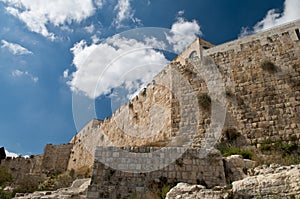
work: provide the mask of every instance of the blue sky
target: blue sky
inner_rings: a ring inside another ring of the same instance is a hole
[[[0,0],[0,90],[1,94],[0,103],[0,144],[10,151],[25,154],[35,154],[42,153],[45,145],[49,143],[58,144],[68,142],[82,125],[76,125],[73,119],[72,104],[72,95],[85,96],[83,100],[96,102],[97,116],[100,120],[111,115],[110,92],[117,87],[123,87],[132,93],[140,85],[122,84],[115,78],[114,74],[121,75],[123,70],[117,67],[113,75],[104,76],[105,83],[98,85],[100,89],[96,96],[91,95],[97,76],[93,72],[96,66],[86,64],[85,59],[96,49],[101,58],[97,58],[99,62],[106,61],[134,46],[140,46],[140,43],[129,43],[121,38],[114,38],[108,41],[106,39],[118,33],[135,28],[148,27],[156,27],[165,28],[186,34],[188,43],[196,36],[200,36],[214,44],[220,44],[246,35],[255,33],[299,18],[300,8],[299,0],[247,0],[243,1],[229,0],[128,0],[50,0],[46,3],[35,0]],[[145,60],[150,54],[158,62],[164,63],[167,59],[161,54],[154,51],[139,54]],[[142,72],[124,78],[134,81],[138,80],[143,83]],[[84,122],[90,120],[93,116],[81,109]],[[149,74],[153,74],[160,70],[154,67],[149,70]],[[132,64],[132,59],[127,58],[127,63]],[[187,43],[180,43],[180,49]]]

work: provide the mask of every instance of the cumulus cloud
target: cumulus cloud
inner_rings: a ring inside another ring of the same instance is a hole
[[[20,77],[24,76],[30,78],[35,84],[39,79],[39,78],[34,76],[27,71],[22,71],[17,69],[15,70],[11,73],[12,77]]]
[[[199,24],[194,20],[190,22],[185,20],[183,17],[178,17],[176,22],[172,25],[171,30],[171,35],[167,35],[167,39],[169,43],[174,45],[174,50],[176,53],[180,53],[183,49],[193,42],[198,35],[202,35]],[[180,10],[178,14],[184,14]]]
[[[163,54],[150,48],[145,42],[140,42],[134,39],[130,39],[119,36],[114,36],[99,44],[93,44],[89,45],[83,40],[75,44],[71,50],[74,55],[73,63],[77,70],[71,75],[71,79],[68,83],[73,92],[81,92],[92,99],[94,99],[103,94],[111,94],[112,89],[120,87],[124,88],[130,94],[134,93],[142,85],[146,84],[152,80],[154,76],[163,68],[168,61]]]
[[[300,1],[298,0],[285,0],[284,4],[284,8],[282,13],[278,12],[274,9],[269,10],[266,15],[264,19],[257,23],[252,29],[247,27],[243,27],[239,36],[242,37],[255,33],[256,33],[272,28],[276,26],[282,25],[286,23],[291,22],[295,20],[300,19],[300,9],[299,11],[300,5]]]
[[[130,20],[135,21],[134,16],[133,18],[134,12],[131,7],[130,2],[130,0],[119,0],[117,4],[114,9],[115,10],[117,10],[117,15],[114,21],[115,24],[118,29],[124,25],[122,23],[127,20]]]
[[[103,1],[99,0],[93,2],[93,0],[55,0],[44,2],[39,1],[19,0],[0,0],[7,4],[6,11],[18,18],[26,24],[27,28],[31,31],[38,33],[52,40],[55,40],[55,35],[47,30],[47,25],[51,24],[55,26],[62,26],[69,23],[74,22],[80,22],[88,17],[92,16],[95,12],[95,7],[93,5],[102,6]]]
[[[95,27],[92,23],[90,26],[87,26],[84,28],[86,32],[87,31],[89,33],[93,33],[95,29]]]
[[[94,0],[95,5],[99,8],[102,8],[103,6],[106,2],[106,0]]]
[[[9,50],[8,51],[15,55],[24,55],[33,54],[33,53],[24,47],[18,44],[9,42],[5,40],[1,40],[2,46],[1,44],[1,48],[5,48]]]
[[[69,76],[69,70],[67,68],[65,71],[64,69],[63,76],[64,78],[68,78]]]
[[[101,43],[93,42],[89,44],[84,40],[77,43],[70,49],[73,54],[73,64],[76,68],[75,72],[67,75],[68,71],[64,71],[64,76],[69,78],[68,84],[73,92],[79,92],[83,93],[90,98],[94,99],[102,95],[108,95],[113,96],[116,91],[124,93],[130,98],[142,87],[148,84],[158,72],[159,73],[168,62],[163,53],[154,49],[174,49],[175,52],[180,52],[194,40],[197,36],[201,34],[200,27],[196,21],[188,22],[180,16],[172,26],[169,33],[164,34],[165,38],[162,40],[149,36],[143,37],[143,41],[121,37],[120,35],[116,35],[108,39]]]

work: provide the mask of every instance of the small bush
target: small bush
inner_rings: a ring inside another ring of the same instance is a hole
[[[6,192],[1,189],[0,190],[0,198],[3,199],[9,199],[13,198],[13,193],[11,192]]]
[[[228,146],[222,146],[224,147],[220,147],[219,149],[224,156],[236,155],[240,155],[245,159],[252,159],[254,154],[253,153],[253,152],[247,149],[242,149],[234,147]]]
[[[170,191],[171,187],[170,185],[166,185],[162,187],[161,192],[161,197],[162,199],[166,198],[167,193]]]
[[[207,93],[203,93],[198,95],[198,100],[199,106],[200,106],[205,109],[209,109],[211,105],[211,99],[210,97]]]
[[[0,168],[0,186],[5,186],[5,185],[10,183],[14,180],[13,179],[12,175],[6,167],[2,166]]]
[[[38,190],[38,187],[42,180],[35,176],[27,175],[22,178],[18,179],[17,178],[16,185],[17,183],[17,188],[15,189],[14,190],[15,193],[31,193]]]
[[[275,64],[270,61],[263,61],[261,64],[262,69],[269,72],[276,72],[277,70],[276,66],[275,65]]]
[[[300,164],[300,145],[296,143],[290,143],[292,144],[285,143],[281,140],[272,141],[270,140],[265,140],[262,144],[261,142],[260,150],[263,154],[265,156],[263,156],[257,161],[261,164],[269,164],[274,163],[282,165],[285,165]]]

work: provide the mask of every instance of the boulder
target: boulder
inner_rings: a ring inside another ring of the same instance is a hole
[[[255,171],[256,176],[247,177],[245,179],[233,182],[232,185],[233,192],[236,197],[247,198],[268,198],[272,197],[281,198],[293,198],[300,199],[300,165],[285,166],[275,165],[271,165],[268,167],[264,166],[256,168]]]
[[[185,183],[179,183],[167,193],[166,198],[167,199],[204,199],[202,198],[209,199],[229,199],[231,195],[230,190],[228,190],[224,187],[216,187],[212,189],[206,189],[204,186],[200,185],[192,185]]]
[[[78,179],[73,182],[71,186],[71,187],[66,188],[62,188],[55,191],[38,191],[31,194],[16,194],[16,195],[15,199],[33,199],[31,198],[38,199],[71,199],[69,198],[76,199],[85,199],[86,195],[87,189],[90,184],[91,178],[86,178],[88,179]]]
[[[224,158],[224,162],[226,177],[227,183],[231,183],[234,181],[241,180],[247,177],[248,177],[249,173],[248,171],[252,169],[254,169],[256,162],[251,160],[241,158],[243,157],[239,155],[231,155],[231,156]]]

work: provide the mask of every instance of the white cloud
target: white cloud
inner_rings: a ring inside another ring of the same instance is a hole
[[[184,15],[185,11],[184,10],[180,10],[181,11],[178,11],[177,15],[179,16],[177,17],[182,17]]]
[[[56,39],[55,38],[55,34],[48,31],[47,26],[48,24],[52,24],[55,26],[62,26],[68,23],[69,24],[72,22],[80,22],[95,13],[95,9],[93,0],[53,0],[45,2],[40,1],[22,0],[0,0],[1,1],[7,3],[6,11],[15,16],[25,23],[29,30],[40,34],[52,40]],[[103,2],[99,0],[95,1],[96,5],[100,6],[100,2]]]
[[[183,18],[178,16],[177,20],[172,26],[170,31],[172,35],[167,35],[167,39],[170,44],[174,45],[174,50],[176,53],[180,53],[183,49],[193,42],[198,35],[202,35],[199,24],[194,20],[191,22],[187,21]]]
[[[126,89],[128,98],[143,86],[150,82],[153,78],[168,62],[162,53],[153,49],[166,49],[166,43],[153,37],[149,37],[143,38],[143,42],[118,36],[114,36],[97,45],[98,40],[89,45],[83,40],[77,43],[70,49],[74,56],[73,61],[76,71],[69,75],[70,80],[67,83],[73,92],[81,92],[90,98],[94,99],[101,95],[110,94],[113,89],[125,93]],[[180,52],[195,39],[197,35],[201,34],[200,27],[196,21],[189,22],[180,17],[172,26],[170,33],[166,35],[167,41],[176,52]],[[116,88],[121,88],[121,90]]]
[[[64,78],[68,78],[69,74],[69,70],[67,68],[65,71],[64,69],[63,76]]]
[[[90,26],[87,26],[84,28],[86,32],[87,31],[89,33],[93,33],[95,29],[95,27],[92,23]]]
[[[22,71],[17,69],[15,70],[11,73],[12,77],[20,77],[24,76],[30,78],[35,84],[39,79],[39,78],[34,76],[27,71]]]
[[[91,38],[93,43],[98,43],[100,40],[101,39],[96,36],[98,35],[93,35]]]
[[[168,61],[163,54],[152,49],[146,44],[133,39],[129,39],[118,36],[107,39],[105,43],[87,45],[86,41],[81,41],[74,45],[71,50],[74,55],[73,63],[76,68],[76,72],[72,73],[71,79],[68,83],[73,92],[82,92],[89,97],[93,99],[104,94],[110,94],[111,89],[121,87],[125,89],[131,94],[138,90],[141,85],[146,84],[151,81],[154,76],[163,68]],[[100,81],[97,89],[95,89],[99,79]]]
[[[99,8],[102,8],[103,6],[106,2],[106,0],[94,0],[95,5]]]
[[[11,152],[10,152],[6,150],[5,151],[6,157],[16,158],[21,156],[21,157],[25,158],[29,158],[31,156],[27,155],[23,155]]]
[[[276,26],[282,25],[286,23],[291,22],[295,20],[300,19],[300,1],[298,0],[285,0],[284,4],[284,8],[282,13],[277,12],[275,9],[272,9],[267,12],[267,14],[264,19],[256,24],[253,28],[253,31],[252,29],[243,27],[240,35],[238,36],[241,37],[246,36],[251,34],[256,33],[272,28]]]
[[[10,157],[14,158],[19,157],[19,154],[13,153],[14,152],[10,152],[6,150],[5,149],[6,157]]]
[[[133,22],[135,19],[133,18],[134,12],[131,7],[130,2],[130,0],[119,0],[116,6],[115,5],[115,10],[119,11],[118,12],[116,17],[114,21],[115,24],[117,28],[119,28],[123,26],[122,23],[123,22],[126,20],[131,19]]]
[[[33,54],[33,53],[24,47],[20,45],[15,43],[11,43],[5,40],[1,40],[2,45],[1,48],[7,48],[9,52],[10,52],[15,55],[22,55]]]

